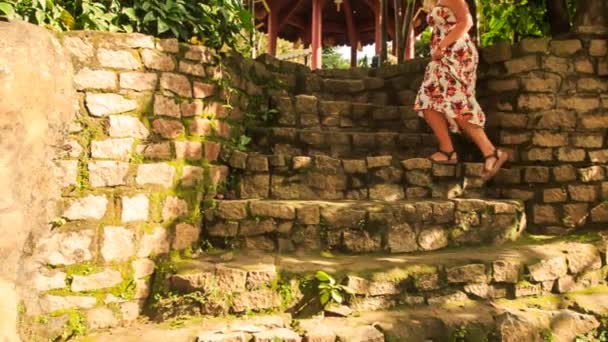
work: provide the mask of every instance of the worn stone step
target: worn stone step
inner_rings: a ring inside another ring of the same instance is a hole
[[[452,246],[489,244],[496,245],[519,238],[526,226],[525,214],[521,203],[515,201],[468,199],[445,200],[379,201],[298,201],[274,200],[220,200],[204,212],[204,237],[218,247],[229,248],[241,247],[250,250],[274,251],[313,250],[327,249],[352,253],[366,253],[386,251],[394,253],[407,253],[436,250]]]
[[[206,255],[190,260],[178,260],[173,265],[173,270],[163,275],[174,294],[168,300],[159,302],[155,307],[160,312],[171,311],[187,302],[175,300],[176,294],[194,293],[209,294],[208,299],[219,301],[225,312],[238,314],[279,308],[298,315],[304,314],[309,302],[318,295],[314,290],[300,291],[310,285],[317,271],[324,271],[338,283],[349,286],[351,293],[342,292],[346,304],[355,312],[382,310],[398,307],[451,307],[484,300],[511,300],[525,297],[569,293],[606,284],[607,273],[606,252],[607,241],[600,236],[586,235],[581,240],[575,237],[542,241],[532,239],[515,244],[439,251],[416,255],[374,255],[356,256],[301,253],[293,255],[266,255],[253,253],[247,249],[240,252]],[[210,302],[204,300],[199,312],[204,313]],[[190,301],[190,306],[202,304]]]
[[[325,100],[316,96],[308,95],[298,95],[294,97],[283,96],[274,99],[274,106],[277,111],[276,123],[280,126],[308,128],[313,127],[322,127],[334,130],[353,128],[371,129],[388,128],[404,132],[418,132],[424,129],[429,130],[413,110],[413,97],[407,106],[381,105],[376,105],[372,103],[347,101],[335,101]]]
[[[491,193],[493,188],[486,188],[481,178],[483,163],[464,163],[451,165],[434,163],[430,160],[421,158],[402,160],[389,156],[380,156],[357,159],[340,159],[323,156],[298,156],[287,158],[281,155],[268,156],[255,153],[233,151],[227,161],[232,171],[233,189],[225,189],[225,197],[236,196],[241,199],[262,198],[293,200],[371,200],[394,201],[406,199],[435,198],[482,198]]]
[[[253,316],[242,318],[202,318],[171,320],[160,324],[148,323],[137,323],[128,327],[120,327],[105,331],[94,332],[75,341],[103,342],[111,340],[116,342],[147,341],[151,342],[174,341],[179,342],[206,341],[257,341],[252,333],[246,331],[259,330],[277,337],[276,341],[289,341],[283,337],[287,334],[294,336],[286,330],[294,331],[305,341],[452,341],[456,340],[477,341],[542,341],[550,339],[557,341],[572,341],[585,335],[599,337],[601,327],[601,317],[608,314],[608,287],[597,287],[584,292],[508,300],[500,299],[487,302],[466,302],[438,307],[412,307],[361,313],[348,317],[317,317],[290,320],[291,324],[279,316]],[[589,342],[593,338],[582,339]]]
[[[414,133],[404,133],[392,130],[363,131],[359,130],[345,130],[335,131],[330,129],[278,127],[267,128],[257,127],[249,130],[258,151],[266,151],[270,154],[281,154],[287,156],[310,155],[322,154],[338,158],[352,158],[382,155],[392,155],[401,159],[421,157],[429,155],[436,151],[436,140],[432,134],[422,132]]]

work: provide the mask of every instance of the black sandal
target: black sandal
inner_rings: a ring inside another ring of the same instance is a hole
[[[454,164],[458,163],[458,159],[456,158],[452,158],[456,155],[456,151],[454,150],[448,152],[441,150],[439,150],[435,153],[438,153],[446,157],[446,160],[436,160],[430,157],[428,159],[435,163],[442,164]]]
[[[484,170],[482,176],[482,180],[486,181],[494,177],[505,163],[509,160],[510,155],[509,152],[499,149],[495,149],[492,153],[484,157],[485,160],[484,165]],[[496,159],[490,170],[486,169],[487,161],[492,158]]]

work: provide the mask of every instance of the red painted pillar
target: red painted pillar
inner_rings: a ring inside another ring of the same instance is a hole
[[[415,50],[415,35],[414,30],[413,28],[409,30],[408,34],[407,43],[405,47],[405,59],[407,60],[412,59],[414,58]]]
[[[312,17],[312,60],[311,67],[313,70],[322,68],[322,4],[323,0],[313,0]]]
[[[278,10],[277,6],[272,7],[272,4],[269,4],[271,11],[267,17],[268,23],[267,21],[268,33],[268,53],[273,56],[276,56],[277,41],[278,33],[278,25],[279,27],[278,18],[278,13],[276,13]]]
[[[375,29],[375,51],[377,56],[381,56],[380,55],[382,51],[382,26],[381,28],[382,20],[382,14],[380,10],[380,5],[379,0],[373,0],[374,2]]]
[[[351,48],[351,67],[357,67],[357,45],[352,45]]]

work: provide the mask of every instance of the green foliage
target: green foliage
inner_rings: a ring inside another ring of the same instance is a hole
[[[317,281],[317,288],[319,292],[319,299],[324,308],[333,303],[342,304],[344,300],[344,295],[347,294],[351,295],[354,294],[354,290],[347,286],[340,284],[331,276],[325,272],[319,270],[314,277]]]
[[[586,334],[576,336],[575,342],[608,342],[608,318],[603,318],[600,322],[600,326],[595,330]]]
[[[415,56],[418,57],[430,57],[430,48],[431,38],[432,32],[430,28],[427,28],[426,30],[422,32],[419,38],[420,39],[415,42]]]
[[[481,43],[483,46],[492,45],[500,41],[512,42],[520,38],[534,36],[534,37],[545,36],[549,34],[550,30],[549,24],[546,19],[547,11],[546,0],[539,1],[519,0],[504,0],[498,2],[485,0],[479,2],[478,10],[480,13],[481,19],[479,27],[481,34]]]
[[[336,49],[332,48],[324,48],[323,51],[322,61],[322,65],[323,69],[346,69],[350,68],[350,62],[342,57],[337,51]]]
[[[250,49],[246,33],[253,29],[251,14],[238,0],[216,0],[198,1],[176,0],[5,0],[0,2],[0,13],[10,18],[23,20],[60,31],[77,30],[83,29],[116,32],[139,32],[162,37],[174,37],[184,41],[199,42],[211,48],[220,49],[229,47],[245,53]]]

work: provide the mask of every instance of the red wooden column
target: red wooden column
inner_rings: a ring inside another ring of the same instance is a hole
[[[279,27],[278,14],[278,6],[275,5],[274,2],[269,2],[270,12],[268,16],[268,21],[267,25],[268,29],[268,53],[273,56],[276,56],[277,43],[278,31]]]
[[[351,67],[357,67],[357,54],[358,36],[353,16],[353,11],[351,5],[350,0],[344,0],[344,11],[346,16],[346,20],[348,32],[349,39],[351,46]]]
[[[374,10],[373,10],[375,18],[375,50],[376,56],[380,56],[380,55],[382,51],[382,15],[380,12],[380,0],[373,0],[374,2]]]
[[[311,67],[313,70],[322,68],[322,8],[324,0],[313,0],[312,15],[312,60]]]
[[[408,32],[407,45],[406,43],[405,50],[405,59],[407,60],[412,59],[414,58],[415,50],[415,33],[413,28],[411,28]]]

